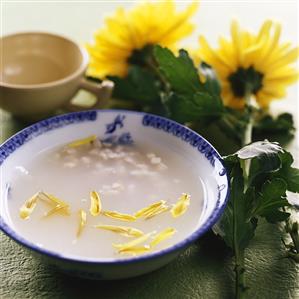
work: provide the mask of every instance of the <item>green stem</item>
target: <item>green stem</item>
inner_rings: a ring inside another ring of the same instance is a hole
[[[298,255],[299,255],[299,241],[298,226],[298,222],[296,222],[292,224],[292,228],[290,234],[294,244],[295,249]]]
[[[235,289],[236,299],[242,299],[246,298],[246,290],[247,290],[245,278],[245,249],[240,249],[237,243],[238,242],[234,242],[235,264],[235,275],[236,273]],[[242,143],[243,146],[248,144],[252,142],[253,118],[253,111],[251,95],[249,91],[245,96],[246,103],[246,107],[249,111],[249,120],[247,124],[244,136]],[[244,183],[244,188],[243,193],[245,194],[249,186],[249,174],[251,159],[241,160],[241,167],[243,171]],[[238,228],[234,226],[234,233],[236,234]],[[235,241],[238,238],[234,237]]]
[[[168,82],[165,78],[161,73],[159,68],[158,68],[152,53],[151,57],[150,55],[146,61],[146,65],[149,69],[149,70],[153,71],[153,72],[157,77],[163,85],[164,86],[164,90],[168,93],[170,92],[170,87]]]
[[[250,116],[245,132],[243,142],[243,146],[244,146],[252,142],[252,138],[253,124],[253,118]]]
[[[287,256],[291,258],[297,263],[299,263],[299,226],[298,222],[293,222],[288,219],[286,221],[285,229],[286,231],[290,236],[293,243],[292,249],[287,253]]]
[[[236,290],[236,298],[238,299],[242,299],[246,298],[246,289],[247,289],[245,285],[245,265],[244,260],[245,262],[244,254],[245,254],[244,250],[240,250],[235,252],[235,264],[236,282],[236,286],[235,284]]]

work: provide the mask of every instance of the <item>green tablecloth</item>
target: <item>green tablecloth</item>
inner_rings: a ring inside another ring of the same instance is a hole
[[[193,299],[197,298],[212,299],[222,298],[233,299],[233,265],[230,252],[223,246],[222,242],[213,237],[209,234],[189,248],[174,261],[163,268],[147,275],[131,279],[119,281],[91,281],[70,277],[59,272],[55,269],[33,258],[28,251],[22,248],[1,232],[0,237],[0,299],[39,299],[43,298],[52,299],[64,298],[75,299],[91,299],[95,298],[108,299],[163,299],[167,298],[176,299]],[[283,257],[283,248],[277,226],[263,223],[259,226],[256,236],[246,254],[247,279],[249,288],[248,298],[265,299],[269,298],[274,299],[299,298],[299,266],[292,261]],[[2,112],[1,117],[1,142],[23,127],[23,125]]]

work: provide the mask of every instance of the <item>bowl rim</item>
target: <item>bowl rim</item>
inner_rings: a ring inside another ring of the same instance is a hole
[[[6,82],[0,79],[0,87],[15,89],[31,90],[34,89],[44,89],[67,83],[80,76],[86,71],[88,65],[89,59],[88,54],[86,49],[70,38],[60,34],[49,32],[35,30],[37,31],[24,31],[12,33],[0,37],[0,42],[3,44],[6,38],[7,39],[17,38],[21,36],[49,36],[54,38],[63,40],[67,42],[77,49],[81,56],[81,62],[79,66],[72,72],[68,74],[68,75],[56,80],[42,83],[30,84],[18,84]]]
[[[136,114],[144,117],[145,116],[153,117],[167,121],[182,128],[186,129],[187,132],[192,132],[198,137],[206,143],[208,148],[213,150],[214,157],[220,162],[220,165],[224,171],[221,175],[226,177],[226,185],[222,190],[226,192],[224,201],[215,206],[206,222],[199,227],[185,238],[179,242],[164,249],[146,254],[127,258],[109,258],[107,259],[93,258],[79,256],[64,254],[41,247],[34,243],[24,238],[20,235],[8,225],[0,214],[0,229],[9,237],[21,245],[33,251],[51,258],[67,262],[82,263],[86,264],[103,265],[119,265],[147,261],[182,250],[190,245],[209,230],[217,221],[221,216],[227,204],[230,192],[230,183],[226,168],[220,155],[217,151],[206,139],[196,132],[185,126],[177,122],[167,118],[149,113],[126,110],[114,109],[106,109],[104,110],[90,110],[77,112],[73,112],[56,116],[42,120],[29,126],[18,132],[12,136],[0,145],[0,159],[1,157],[1,150],[3,151],[4,146],[15,141],[15,140],[20,134],[34,126],[42,126],[49,125],[54,121],[67,116],[79,116],[85,113],[95,113],[96,116],[102,113],[113,113]],[[47,131],[31,137],[35,138],[47,132]],[[2,159],[0,166],[5,160],[11,153]],[[55,127],[49,130],[54,130],[58,127]],[[24,144],[20,144],[17,148],[22,146]],[[70,123],[71,126],[74,123]],[[28,139],[29,141],[33,139]]]

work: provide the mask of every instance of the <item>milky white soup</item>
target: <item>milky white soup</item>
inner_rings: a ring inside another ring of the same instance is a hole
[[[199,177],[192,170],[192,164],[187,162],[174,152],[164,152],[160,150],[140,147],[135,145],[116,146],[102,145],[99,141],[92,144],[87,144],[74,148],[63,146],[41,152],[26,164],[15,167],[14,180],[10,182],[10,191],[8,197],[8,208],[14,228],[20,235],[43,248],[68,255],[104,259],[133,257],[129,254],[120,254],[111,244],[126,243],[135,239],[109,231],[93,227],[97,225],[112,225],[132,227],[140,230],[145,233],[158,232],[170,227],[176,230],[173,236],[161,242],[149,252],[154,252],[173,245],[181,241],[198,228],[203,202],[203,186]],[[183,192],[190,195],[190,204],[185,213],[175,219],[168,210],[149,219],[140,218],[132,222],[126,222],[110,218],[103,215],[92,216],[90,212],[90,193],[93,189],[100,195],[103,211],[115,211],[132,215],[140,209],[160,200],[165,200],[171,209]],[[56,213],[47,217],[43,216],[50,210],[49,204],[38,200],[35,208],[28,219],[21,219],[19,214],[20,208],[28,198],[40,190],[54,195],[70,205],[70,215]],[[87,221],[80,235],[77,235],[79,223],[79,209],[85,210],[87,217]],[[150,238],[144,244],[151,242]]]

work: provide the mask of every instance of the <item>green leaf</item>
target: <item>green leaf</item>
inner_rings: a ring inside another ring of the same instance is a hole
[[[198,91],[204,91],[204,87],[199,80],[199,75],[194,65],[192,60],[189,58],[188,53],[184,50],[179,50],[179,55],[177,58],[169,49],[159,46],[154,46],[154,56],[158,66],[159,71],[160,71],[170,85],[172,90],[180,94],[191,95]]]
[[[162,100],[168,112],[168,116],[180,122],[189,122],[201,120],[203,118],[209,119],[211,121],[221,116],[224,112],[224,107],[221,98],[215,91],[207,90],[206,89],[211,88],[212,81],[216,81],[211,76],[211,71],[205,84],[200,81],[198,72],[188,54],[185,50],[180,50],[177,58],[169,49],[158,46],[154,46],[154,55],[158,69],[164,79],[164,84],[166,84],[166,90],[164,93]]]
[[[288,190],[292,192],[299,193],[299,169],[291,167],[291,166],[293,162],[293,158],[292,156],[289,152],[285,151],[282,153],[280,153],[279,157],[280,157],[282,165],[281,169],[277,172],[273,174],[273,177],[280,178],[284,180],[286,182],[287,186],[287,190]]]
[[[255,229],[257,225],[257,219],[254,218],[248,219],[249,217],[250,209],[248,209],[252,204],[253,199],[249,194],[253,195],[251,189],[246,196],[243,192],[244,186],[244,180],[241,168],[239,164],[236,164],[233,168],[230,174],[231,179],[230,198],[227,206],[219,222],[215,225],[213,229],[215,233],[220,235],[224,240],[228,246],[234,249],[237,245],[238,250],[242,250],[247,247],[251,239],[253,238]]]
[[[276,172],[281,168],[281,161],[278,154],[272,154],[270,155],[263,155],[252,159],[251,161],[249,175],[248,182],[249,180],[249,185],[254,185],[258,191],[259,190],[260,190],[264,182],[269,178],[269,174]]]
[[[199,69],[200,73],[204,76],[206,80],[204,84],[205,90],[212,94],[220,96],[221,90],[220,84],[217,78],[217,76],[215,72],[210,65],[209,65],[204,62],[203,61],[200,65]]]
[[[115,85],[113,93],[113,97],[128,100],[135,101],[138,103],[143,105],[159,103],[160,99],[159,93],[160,91],[157,81],[156,77],[149,71],[145,69],[138,66],[131,66],[127,77],[123,78],[118,77],[114,76],[110,76],[109,79],[113,81]]]
[[[278,210],[283,207],[289,206],[286,196],[287,185],[283,179],[275,178],[271,181],[267,181],[263,184],[261,192],[256,200],[256,206],[254,212],[256,215],[264,217],[270,222],[274,222],[281,221],[281,217],[284,212]],[[289,214],[284,216],[287,218]]]
[[[220,117],[223,112],[223,108],[221,100],[219,97],[213,96],[203,92],[197,92],[190,96],[179,95],[175,93],[171,92],[168,96],[165,96],[165,104],[169,112],[169,116],[175,120],[179,122],[189,122],[193,121],[198,120],[204,117],[211,117],[215,118]]]
[[[265,218],[270,223],[275,223],[285,221],[289,218],[291,214],[287,212],[278,210],[274,210],[272,211],[268,211],[268,212]]]
[[[283,144],[287,144],[291,140],[294,138],[295,129],[294,125],[293,116],[288,113],[282,113],[275,118],[270,115],[265,115],[255,123],[253,130],[253,136],[254,140],[262,140],[266,138],[271,141],[277,141]]]

